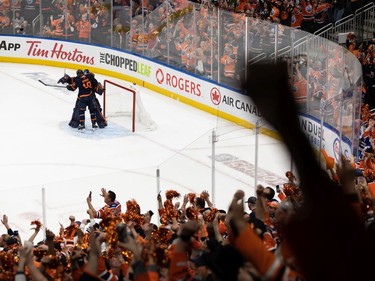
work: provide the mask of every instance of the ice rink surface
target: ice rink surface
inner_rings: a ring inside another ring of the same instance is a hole
[[[30,221],[38,219],[54,232],[58,234],[59,224],[68,225],[70,215],[74,215],[78,221],[88,217],[86,198],[91,190],[94,208],[101,208],[104,204],[100,189],[104,187],[115,192],[125,213],[127,200],[136,199],[143,213],[151,209],[155,212],[154,223],[157,219],[157,194],[160,190],[164,200],[166,190],[172,189],[182,193],[208,191],[216,207],[220,209],[226,209],[235,190],[243,189],[248,197],[254,194],[254,174],[258,174],[258,183],[273,186],[286,182],[285,173],[291,166],[290,158],[280,141],[263,135],[256,136],[255,132],[144,88],[140,88],[140,95],[145,108],[157,126],[155,130],[139,130],[132,134],[128,123],[117,118],[108,119],[108,128],[82,133],[68,126],[77,95],[62,88],[44,86],[38,80],[53,84],[65,73],[63,69],[44,66],[0,63],[0,79],[2,87],[0,94],[0,105],[1,134],[0,143],[0,216],[7,214],[13,231],[18,229],[23,240],[32,234]],[[95,76],[100,81],[106,79],[127,85],[126,81],[100,75]],[[86,112],[86,126],[90,128],[88,110]],[[213,129],[217,137],[216,142],[212,144]],[[70,75],[75,77],[75,70],[65,70]],[[258,155],[258,169],[255,169],[256,150]],[[40,241],[44,237],[40,233],[35,241]],[[158,168],[161,177],[155,177]],[[254,145],[258,141],[258,150]],[[212,174],[213,166],[216,172]]]

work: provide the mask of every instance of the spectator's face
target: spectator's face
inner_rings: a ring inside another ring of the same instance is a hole
[[[110,204],[111,203],[111,199],[109,197],[107,193],[104,197],[104,201],[106,204]]]
[[[248,203],[248,208],[252,211],[256,208],[256,204],[254,203]]]
[[[269,206],[268,207],[269,213],[271,216],[274,215],[277,209],[277,208]]]
[[[224,213],[219,212],[218,214],[218,218],[223,221],[225,221],[226,217],[226,214]]]

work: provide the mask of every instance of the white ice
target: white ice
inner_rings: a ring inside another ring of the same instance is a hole
[[[182,193],[208,191],[217,208],[226,210],[235,190],[243,189],[247,197],[254,194],[254,168],[256,151],[258,151],[258,183],[274,186],[285,180],[285,172],[291,168],[290,159],[280,141],[263,135],[258,135],[258,150],[254,147],[257,137],[255,132],[141,87],[141,97],[145,108],[157,125],[157,130],[141,130],[131,134],[129,125],[110,118],[108,127],[94,132],[87,131],[83,134],[68,126],[77,93],[65,89],[45,86],[37,81],[40,79],[53,85],[64,73],[63,69],[44,66],[0,63],[0,76],[1,85],[0,98],[0,193],[0,216],[7,214],[12,230],[19,230],[22,239],[27,239],[32,233],[30,222],[36,218],[57,234],[60,224],[67,227],[70,215],[74,215],[78,221],[88,217],[86,198],[89,192],[93,191],[93,204],[97,209],[105,205],[99,191],[103,187],[115,191],[125,213],[127,200],[136,199],[144,213],[151,208],[155,213],[153,221],[157,222],[157,209],[156,198],[159,188],[164,199],[166,190],[172,189]],[[114,78],[97,75],[98,80],[108,79],[120,83],[128,83]],[[212,147],[211,136],[214,128],[218,141]],[[41,232],[34,242],[44,239]],[[66,70],[67,74],[74,75],[76,70]],[[160,178],[155,177],[158,167],[160,171]],[[211,160],[214,152],[216,161]],[[90,117],[86,111],[86,121]],[[213,163],[216,173],[212,173]]]

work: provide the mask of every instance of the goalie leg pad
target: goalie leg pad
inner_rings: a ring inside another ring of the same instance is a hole
[[[96,108],[95,99],[92,99],[94,100],[90,103],[88,107],[89,107],[89,109],[91,121],[95,123],[96,121],[96,112],[95,114]]]
[[[101,128],[105,128],[107,126],[107,122],[101,112],[102,112],[102,109],[99,100],[95,97],[92,102],[93,106],[94,106],[93,111],[95,113],[96,121],[100,129]]]
[[[95,110],[96,119],[97,125],[98,123],[99,128],[105,128],[107,126],[107,122],[105,118],[102,114],[100,110],[97,107]]]
[[[85,98],[80,98],[77,106],[79,107],[79,119],[81,124],[85,124],[85,115],[86,107],[90,106],[90,99],[87,97],[83,97]]]
[[[71,119],[69,123],[69,126],[73,128],[78,128],[79,122],[79,112],[78,101],[77,99],[74,109],[73,107],[73,111]]]
[[[105,128],[107,126],[107,122],[103,115],[97,110],[96,111],[96,120],[99,127],[100,128]]]

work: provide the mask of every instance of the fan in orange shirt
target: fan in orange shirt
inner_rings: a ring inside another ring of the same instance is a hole
[[[296,62],[294,68],[294,72],[292,86],[292,91],[294,95],[295,100],[298,104],[302,106],[306,105],[307,99],[307,92],[308,84],[306,79],[301,73],[299,69],[299,62]]]
[[[85,13],[81,15],[81,20],[76,23],[76,28],[78,32],[79,41],[88,42],[90,36],[91,30],[91,25],[87,17],[89,16]]]
[[[299,29],[301,29],[301,24],[303,19],[302,8],[299,4],[298,6],[295,6],[292,13],[291,23],[291,27]]]
[[[4,14],[4,12],[0,12],[0,28],[4,29],[5,28],[9,27],[11,22],[9,17]]]

